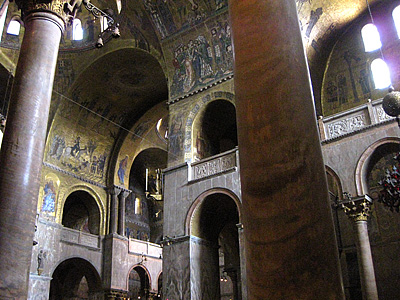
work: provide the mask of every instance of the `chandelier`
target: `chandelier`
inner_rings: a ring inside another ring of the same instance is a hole
[[[400,199],[400,175],[399,171],[400,165],[400,152],[393,158],[398,162],[397,166],[392,166],[392,170],[386,169],[384,177],[378,182],[382,189],[379,193],[378,202],[382,203],[386,206],[392,211],[394,210],[399,213]]]

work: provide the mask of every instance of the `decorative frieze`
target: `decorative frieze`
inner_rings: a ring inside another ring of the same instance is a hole
[[[329,137],[331,138],[352,132],[366,126],[367,124],[366,125],[365,115],[356,115],[358,116],[354,116],[329,124],[328,127]]]
[[[231,170],[236,169],[237,166],[236,151],[234,152],[230,152],[224,155],[216,157],[214,159],[192,164],[189,168],[189,173],[188,180],[190,181],[199,180],[205,178]]]
[[[376,109],[376,113],[378,118],[378,122],[383,122],[393,118],[386,114],[382,107],[383,106],[378,106],[374,109]]]

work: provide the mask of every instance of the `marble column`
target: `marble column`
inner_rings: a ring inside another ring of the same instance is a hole
[[[29,273],[31,261],[33,239],[41,170],[45,143],[49,109],[60,40],[68,18],[72,12],[64,8],[64,3],[69,1],[23,0],[15,1],[21,10],[25,28],[24,38],[21,47],[11,96],[6,128],[4,134],[0,156],[0,288],[1,299],[27,299]]]
[[[118,217],[118,234],[122,236],[126,235],[125,234],[125,204],[127,196],[130,194],[130,191],[126,190],[124,190],[120,193],[119,198]]]
[[[327,185],[307,64],[297,14],[295,0],[229,0],[229,8],[233,38],[236,109],[237,116],[240,169],[243,205],[242,215],[244,228],[248,299],[310,299],[345,299],[339,268],[338,252],[334,234],[333,222],[328,201]]]
[[[364,196],[352,198],[348,201],[343,202],[342,206],[346,214],[354,223],[354,229],[356,237],[356,242],[358,258],[363,300],[378,300],[378,295],[373,262],[371,249],[368,232],[368,226],[367,222],[369,217],[372,200],[368,195],[364,195]]]
[[[108,189],[108,190],[110,198],[110,214],[109,229],[109,233],[112,234],[117,233],[118,225],[118,195],[120,194],[121,190],[119,187],[113,186]]]
[[[238,275],[238,279],[239,289],[241,290],[238,291],[239,295],[239,299],[243,300],[247,300],[247,290],[246,269],[246,265],[244,247],[244,234],[243,223],[238,223],[240,224],[236,224],[236,225],[238,229],[239,249],[240,261],[240,269]]]

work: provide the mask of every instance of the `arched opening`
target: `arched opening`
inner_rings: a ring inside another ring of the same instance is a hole
[[[377,28],[374,24],[370,23],[364,26],[361,30],[362,39],[364,44],[365,52],[370,52],[374,51],[378,49],[382,46],[379,32]]]
[[[77,19],[79,18],[74,18],[72,26],[73,28],[73,40],[82,40],[83,38],[83,30],[81,20]]]
[[[238,209],[234,200],[226,194],[219,193],[215,193],[207,196],[199,205],[195,210],[191,219],[191,237],[198,237],[198,242],[191,244],[191,263],[193,276],[198,285],[197,289],[201,299],[211,299],[236,300],[241,299],[241,265],[239,248],[239,237],[237,225],[239,221]]]
[[[216,100],[208,104],[203,114],[200,115],[195,127],[193,134],[195,138],[195,156],[197,159],[201,159],[215,155],[235,148],[238,144],[237,134],[236,113],[234,105],[230,102],[225,100]]]
[[[129,188],[133,192],[127,197],[125,210],[126,220],[126,235],[138,239],[159,243],[162,239],[163,208],[161,170],[167,167],[167,152],[158,148],[152,148],[142,151],[135,159],[130,170],[129,181]]]
[[[387,170],[392,171],[393,167],[397,167],[398,163],[395,159],[396,155],[400,152],[399,144],[393,143],[385,143],[376,148],[370,157],[367,167],[367,179],[368,193],[375,201],[379,201],[378,200],[379,193],[382,188],[379,182],[385,177]]]
[[[128,298],[131,299],[149,299],[149,288],[150,286],[149,277],[146,271],[143,267],[137,266],[133,268],[129,274],[129,285]]]
[[[18,36],[20,32],[21,24],[17,19],[12,19],[9,24],[7,30],[7,34],[11,35]]]
[[[392,84],[391,83],[391,78],[389,69],[386,63],[383,59],[380,58],[373,60],[371,64],[371,70],[375,87],[377,89],[382,89],[387,87]]]
[[[98,235],[100,232],[100,211],[98,206],[95,200],[88,192],[84,191],[77,191],[70,194],[67,198],[65,202],[63,211],[62,224],[66,227],[85,232]]]
[[[101,299],[103,293],[100,276],[94,267],[90,263],[83,259],[79,258],[73,258],[65,261],[58,265],[53,273],[51,282],[50,283],[50,293],[49,300],[92,299]]]

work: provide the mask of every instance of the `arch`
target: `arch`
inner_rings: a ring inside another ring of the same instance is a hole
[[[76,185],[67,190],[67,191],[64,195],[64,196],[61,203],[60,204],[57,208],[57,222],[61,224],[64,211],[64,209],[65,203],[68,197],[75,192],[83,191],[84,192],[88,193],[95,201],[99,210],[100,216],[99,233],[100,235],[104,235],[106,230],[105,221],[105,207],[103,202],[100,197],[95,190],[88,186],[84,185]]]
[[[238,146],[237,128],[236,119],[236,112],[235,105],[231,102],[224,99],[215,99],[206,104],[198,113],[194,120],[192,128],[192,157],[195,161],[207,158],[233,149]]]
[[[140,278],[142,284],[144,280],[145,285],[147,285],[148,289],[147,292],[149,291],[151,286],[152,286],[152,279],[150,273],[147,268],[143,265],[139,263],[137,264],[136,264],[129,269],[126,280],[126,289],[128,292],[128,296],[130,292],[131,294],[130,287],[130,276],[132,272],[136,272]],[[136,270],[143,270],[145,278],[142,278],[143,275]],[[144,290],[146,287],[146,286],[143,288]],[[142,290],[142,286],[140,290],[142,291]],[[147,278],[147,283],[146,281]]]
[[[157,242],[162,235],[162,216],[163,212],[162,189],[162,177],[161,170],[167,167],[168,154],[165,150],[156,147],[152,147],[141,151],[135,158],[129,170],[129,188],[133,193],[127,198],[125,216],[127,233],[133,233],[135,237],[138,231],[143,237],[139,236],[138,238],[153,242]]]
[[[82,23],[80,19],[76,18],[74,18],[72,26],[73,34],[73,40],[82,40],[83,38],[83,32]]]
[[[201,98],[196,103],[192,108],[189,113],[185,126],[185,137],[184,144],[185,162],[192,162],[193,158],[192,148],[193,138],[193,123],[197,116],[204,108],[209,102],[216,100],[225,100],[231,102],[236,108],[234,94],[227,92],[217,91],[208,94]]]
[[[371,62],[371,70],[374,84],[376,89],[382,89],[387,87],[391,84],[391,80],[390,71],[386,63],[383,59],[379,58],[375,59]]]
[[[13,16],[10,21],[7,28],[7,34],[18,36],[20,33],[21,24],[22,22],[20,17],[18,16]]]
[[[365,52],[371,52],[381,48],[382,44],[380,39],[380,35],[378,30],[376,26],[371,23],[367,23],[369,24],[364,25],[361,30],[361,34],[364,45]]]
[[[213,188],[204,192],[197,197],[190,207],[187,214],[185,222],[185,233],[186,235],[190,235],[191,226],[192,218],[196,211],[201,205],[204,200],[209,196],[213,194],[217,194],[217,193],[226,195],[230,197],[235,203],[237,210],[239,218],[239,222],[241,222],[241,203],[239,198],[235,193],[230,190],[223,188]]]
[[[76,257],[65,260],[59,263],[52,273],[52,279],[50,283],[50,292],[49,299],[54,300],[70,299],[72,297],[85,296],[89,298],[98,296],[103,293],[102,288],[101,278],[98,271],[91,263],[84,259]]]
[[[333,179],[335,181],[333,182],[337,184],[338,193],[337,198],[338,196],[338,200],[342,200],[343,196],[343,190],[341,180],[339,176],[337,174],[331,167],[327,166],[325,166],[326,173],[330,175]],[[329,177],[328,179],[328,189],[329,187]]]
[[[191,268],[196,274],[197,283],[193,287],[194,291],[203,295],[201,298],[217,299],[219,294],[236,299],[241,299],[240,294],[242,284],[240,279],[243,266],[243,260],[240,253],[240,239],[237,225],[240,221],[238,204],[232,194],[223,189],[213,189],[205,192],[200,195],[190,209],[188,229],[190,237],[191,252],[190,256]],[[230,284],[226,281],[219,280],[224,277],[229,276],[235,284]],[[205,261],[207,261],[207,265],[203,266]]]
[[[367,172],[369,163],[372,155],[377,148],[385,144],[393,143],[394,144],[400,144],[400,138],[388,137],[377,141],[371,145],[363,152],[358,161],[355,172],[356,192],[358,196],[362,196],[368,193],[367,176]]]

